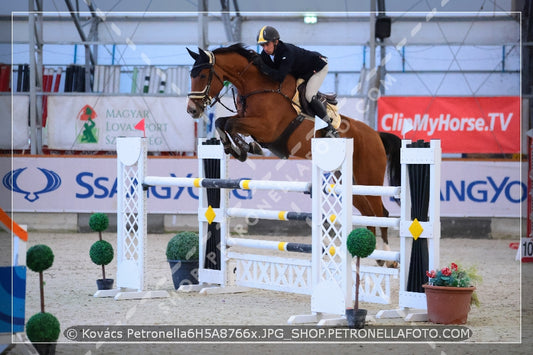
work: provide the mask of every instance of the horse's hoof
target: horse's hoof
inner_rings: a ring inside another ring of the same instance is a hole
[[[399,263],[395,261],[387,261],[386,264],[387,268],[397,268],[399,267]]]
[[[246,161],[247,157],[247,153],[242,151],[239,153],[232,151],[231,154],[232,156],[241,162],[242,162]]]
[[[376,262],[379,266],[383,266],[385,263],[385,261],[383,260],[376,260]]]
[[[260,145],[256,142],[250,142],[249,145],[249,153],[258,155],[262,155],[264,154],[262,149]]]

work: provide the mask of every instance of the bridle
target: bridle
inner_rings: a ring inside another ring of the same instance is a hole
[[[219,92],[214,99],[208,95],[211,87],[213,76],[215,76],[224,86],[224,81],[220,77],[214,70],[215,61],[215,57],[213,53],[209,51],[203,51],[208,55],[209,59],[209,63],[204,63],[193,67],[193,69],[198,69],[209,68],[209,72],[208,79],[207,83],[203,90],[199,91],[190,91],[187,96],[190,99],[194,101],[200,101],[203,109],[205,109],[208,105],[213,106],[216,102],[220,102]]]
[[[237,112],[228,107],[221,101],[220,92],[213,99],[209,94],[213,78],[214,75],[224,87],[224,82],[216,72],[214,69],[215,63],[215,56],[211,51],[203,50],[209,58],[209,62],[193,66],[192,70],[199,69],[209,68],[208,82],[202,91],[190,91],[187,96],[190,99],[195,102],[200,101],[203,111],[208,106],[213,107],[217,102],[219,103],[230,112]],[[280,94],[290,102],[292,102],[291,98],[281,92],[281,84],[280,82],[278,89],[260,89],[249,93],[245,95],[240,95],[240,97],[243,102],[243,106],[246,106],[245,102],[248,97],[253,95],[265,93],[273,93]],[[243,71],[239,73],[239,77],[245,73],[252,64],[251,60]]]

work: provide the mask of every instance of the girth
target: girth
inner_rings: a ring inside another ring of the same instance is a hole
[[[260,143],[261,146],[269,150],[278,157],[282,159],[287,159],[290,155],[287,145],[289,138],[292,134],[298,127],[302,123],[305,118],[303,115],[299,115],[292,120],[286,128],[277,139],[272,142],[268,143]]]

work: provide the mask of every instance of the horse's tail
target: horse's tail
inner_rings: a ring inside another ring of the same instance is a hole
[[[389,183],[392,186],[401,186],[401,168],[400,161],[401,139],[397,136],[393,134],[386,132],[379,132],[380,136],[386,152],[387,160]]]

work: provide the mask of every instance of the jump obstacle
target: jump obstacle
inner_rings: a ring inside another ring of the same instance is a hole
[[[199,284],[181,288],[191,291],[200,290],[204,293],[234,291],[245,286],[311,295],[311,315],[290,317],[289,323],[320,321],[320,324],[336,324],[343,321],[345,309],[353,304],[353,283],[351,258],[344,245],[353,224],[363,226],[384,226],[400,229],[400,252],[377,251],[371,256],[377,259],[400,261],[399,310],[381,311],[376,317],[404,316],[407,308],[426,309],[425,293],[407,291],[407,239],[412,239],[414,234],[429,241],[428,270],[438,266],[440,231],[439,211],[440,141],[432,141],[428,148],[407,148],[408,141],[403,141],[401,158],[403,186],[391,187],[351,185],[352,179],[351,158],[352,144],[350,139],[312,139],[312,182],[265,181],[227,178],[227,158],[221,145],[198,145],[199,179],[146,176],[146,141],[141,138],[119,138],[117,142],[118,209],[117,288],[135,290],[115,293],[115,299],[153,297],[165,297],[164,291],[144,291],[143,265],[146,229],[146,215],[144,186],[175,186],[200,188],[198,213],[200,236],[200,253]],[[312,218],[312,245],[261,241],[229,237],[229,217],[251,217],[280,220],[299,220]],[[302,213],[228,208],[229,189],[251,190],[276,190],[312,193],[312,213]],[[407,165],[429,164],[430,169],[428,220],[419,222],[417,232],[413,234],[413,220],[407,216],[411,206]],[[401,197],[401,210],[399,218],[352,216],[351,194],[362,194]],[[397,276],[398,269],[367,267],[362,276],[365,281],[365,288],[361,290],[360,299],[366,302],[390,303],[390,276]],[[311,260],[238,253],[231,250],[234,246],[304,252],[312,252]],[[210,255],[206,255],[207,240],[212,233],[208,228],[216,223],[220,232],[220,252],[214,269],[208,262]],[[217,161],[219,165],[218,178],[206,178],[204,164],[206,160]],[[221,190],[220,207],[214,208],[208,204],[207,190]]]
[[[25,226],[19,225],[0,207],[0,229],[7,231],[12,240],[11,247],[11,259],[9,265],[0,265],[0,352],[2,352],[7,346],[1,344],[10,344],[16,341],[22,343],[30,343],[24,333],[25,325],[26,278],[26,253],[28,237],[28,233]],[[23,345],[29,347],[27,344]]]

